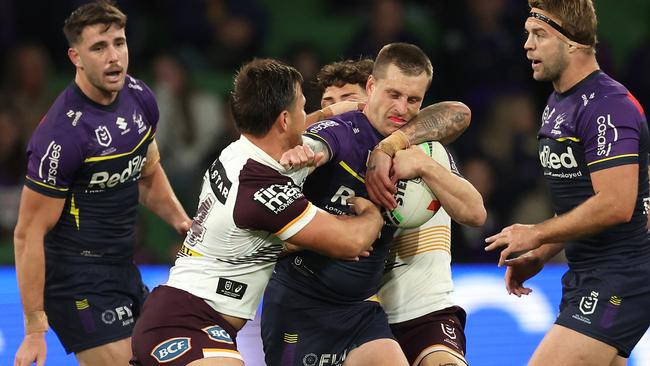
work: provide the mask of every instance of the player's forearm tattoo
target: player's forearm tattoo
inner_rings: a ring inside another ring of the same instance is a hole
[[[435,140],[447,145],[454,140],[469,126],[471,117],[471,111],[466,105],[460,102],[446,101],[436,103],[421,110],[418,115],[407,124],[400,129],[409,138],[410,144],[418,144],[422,142]]]

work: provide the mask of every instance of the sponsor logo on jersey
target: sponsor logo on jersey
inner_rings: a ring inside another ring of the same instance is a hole
[[[278,214],[283,211],[288,207],[296,200],[304,196],[300,188],[296,186],[291,182],[287,182],[286,184],[274,184],[268,187],[260,189],[253,194],[253,199],[259,202],[276,214]]]
[[[347,199],[355,196],[355,191],[351,188],[341,185],[338,189],[337,191],[331,199],[330,202],[333,203],[343,206],[346,206],[347,202]]]
[[[72,118],[72,126],[75,127],[77,126],[78,122],[82,115],[82,112],[80,111],[76,111],[70,110],[65,114],[70,118]]]
[[[206,220],[208,215],[212,208],[214,204],[214,199],[211,195],[207,195],[200,203],[198,208],[197,213],[194,219],[188,236],[185,242],[188,245],[193,246],[202,241],[204,237],[205,233],[205,229],[204,224]]]
[[[342,365],[346,358],[347,354],[347,349],[340,353],[322,353],[324,354],[309,353],[302,357],[302,362],[303,366],[326,366],[324,365],[338,366]]]
[[[209,170],[209,178],[211,187],[213,192],[221,203],[225,204],[232,184],[228,177],[224,168],[218,158],[213,163]]]
[[[557,152],[551,152],[549,145],[544,145],[540,153],[540,161],[542,166],[546,168],[553,169],[570,168],[574,168],[578,167],[578,164],[571,147],[567,146],[565,152],[555,153]]]
[[[247,284],[239,282],[225,278],[219,278],[216,293],[229,297],[236,299],[241,300],[247,289]]]
[[[57,181],[58,170],[61,156],[62,146],[57,144],[53,139],[48,146],[44,155],[40,162],[39,171],[39,178],[43,179],[47,184],[54,186],[56,185]],[[46,174],[43,173],[44,167],[45,165]]]
[[[127,84],[128,88],[134,89],[139,91],[143,91],[143,88],[139,85],[137,80],[132,77],[127,75],[127,76],[129,80]]]
[[[108,129],[105,125],[102,125],[95,129],[95,133],[98,143],[102,146],[108,147],[112,141],[112,138],[110,133]]]
[[[618,141],[618,131],[615,125],[611,121],[611,115],[607,113],[607,116],[598,116],[596,120],[597,122],[597,129],[598,133],[597,138],[597,156],[608,156],[611,151],[611,147],[612,143],[608,141],[607,135],[608,127],[610,128],[613,134],[613,140],[614,142]]]
[[[113,173],[106,171],[95,172],[91,177],[88,188],[91,189],[102,189],[114,187],[118,184],[139,178],[141,172],[146,162],[146,157],[138,155],[128,161],[128,166],[121,172]]]
[[[142,114],[137,113],[135,109],[132,115],[132,120],[134,124],[138,127],[138,134],[142,134],[147,128],[143,120]]]
[[[118,128],[122,130],[121,135],[123,135],[129,132],[130,130],[127,123],[123,117],[117,117],[116,122],[115,122],[118,127]]]
[[[157,345],[150,353],[159,363],[164,363],[172,361],[180,357],[191,349],[191,339],[188,337],[174,337],[166,340]]]
[[[113,309],[108,309],[102,312],[101,318],[104,323],[108,325],[113,324],[117,320],[121,321],[121,326],[127,326],[134,323],[133,313],[131,309],[132,305],[126,305],[124,306],[120,306]]]
[[[232,339],[228,332],[218,325],[208,327],[201,329],[207,334],[210,339],[218,342],[230,344],[234,344]]]
[[[322,130],[323,130],[330,127],[337,126],[339,125],[339,123],[335,121],[329,120],[323,120],[309,127],[310,128],[306,131],[310,133],[316,134]]]
[[[593,91],[588,98],[586,94],[582,94],[581,96],[583,101],[583,105],[586,106],[587,106],[590,100],[594,99],[595,95],[595,94]]]

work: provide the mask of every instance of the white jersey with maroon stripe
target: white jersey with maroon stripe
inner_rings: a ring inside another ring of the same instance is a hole
[[[428,222],[418,228],[398,231],[394,240],[385,274],[378,294],[381,303],[391,324],[405,321],[452,306],[451,294],[453,287],[451,272],[451,236],[450,227],[451,219],[442,207]]]
[[[205,174],[196,215],[170,275],[167,285],[184,290],[204,299],[217,311],[223,314],[253,320],[263,291],[271,275],[273,267],[283,247],[283,241],[289,239],[308,224],[315,216],[317,209],[302,194],[302,185],[308,173],[307,169],[287,173],[280,164],[243,136],[239,140],[228,146]]]
[[[431,219],[418,228],[412,229],[398,230],[395,235],[378,295],[381,303],[388,317],[389,323],[393,324],[413,319],[454,305],[451,299],[453,288],[451,269],[451,218],[442,206]],[[447,162],[437,161],[455,174],[461,176],[450,154]]]

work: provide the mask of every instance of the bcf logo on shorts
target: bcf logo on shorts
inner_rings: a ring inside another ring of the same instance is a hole
[[[595,291],[592,291],[590,295],[591,296],[584,296],[582,297],[580,302],[579,309],[584,315],[589,315],[594,313],[598,302],[598,299],[599,293]]]
[[[210,339],[215,341],[230,344],[234,344],[232,339],[228,332],[218,325],[208,327],[201,329],[207,333]]]
[[[191,339],[188,337],[176,337],[164,341],[156,346],[150,354],[160,363],[164,363],[169,362],[176,359],[180,357],[191,349]]]

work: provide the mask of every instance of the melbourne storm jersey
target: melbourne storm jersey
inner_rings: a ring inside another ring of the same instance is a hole
[[[247,319],[253,319],[264,289],[271,275],[272,268],[283,249],[283,241],[289,239],[308,224],[314,217],[318,209],[305,198],[302,191],[302,185],[308,172],[307,168],[284,174],[284,167],[243,136],[226,148],[205,174],[197,212],[174,266],[171,270],[167,285],[184,290],[203,299],[220,313]]]
[[[306,180],[304,190],[308,199],[322,209],[332,214],[339,215],[349,213],[346,203],[347,198],[355,196],[367,197],[364,178],[366,170],[367,157],[373,148],[383,137],[371,125],[363,113],[356,111],[343,114],[310,126],[307,130],[305,138],[312,138],[325,143],[330,155],[329,162],[315,170]],[[362,257],[358,262],[333,259],[317,253],[305,251],[294,253],[281,259],[274,270],[274,278],[287,286],[312,297],[329,302],[362,301],[374,295],[380,281],[394,228],[384,226],[380,239],[373,244],[374,249],[369,257]]]
[[[603,169],[626,164],[639,164],[639,185],[635,209],[631,221],[614,226],[594,235],[568,243],[566,247],[566,255],[572,268],[604,264],[624,264],[646,261],[650,256],[650,240],[646,226],[646,218],[648,199],[648,157],[650,141],[646,119],[642,108],[626,88],[601,71],[597,70],[565,93],[552,93],[543,114],[541,127],[538,135],[540,159],[545,177],[550,185],[555,211],[559,215],[569,211],[594,195],[590,173]]]
[[[83,94],[77,85],[73,83],[60,94],[33,134],[27,150],[28,160],[27,186],[44,195],[65,199],[63,211],[56,225],[45,237],[45,249],[48,260],[56,257],[71,261],[89,262],[100,261],[131,262],[135,236],[136,211],[139,197],[137,180],[145,163],[148,146],[152,141],[159,115],[153,92],[142,82],[128,76],[124,86],[113,103],[107,106],[96,103]]]

